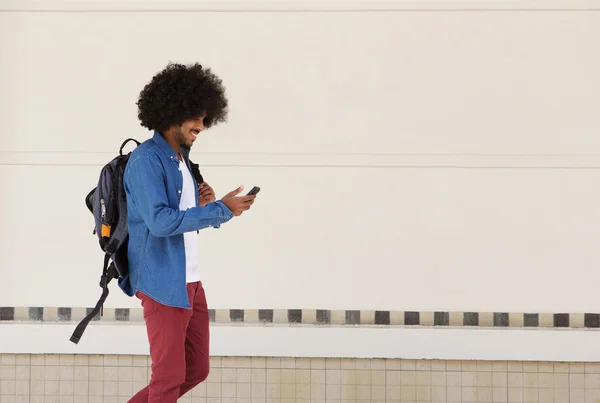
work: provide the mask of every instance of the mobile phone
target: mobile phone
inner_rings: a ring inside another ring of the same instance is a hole
[[[261,189],[259,188],[261,187],[255,186],[246,194],[249,195],[254,195],[258,194]]]

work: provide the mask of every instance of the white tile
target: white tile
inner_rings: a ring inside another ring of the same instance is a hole
[[[30,383],[30,394],[33,395],[44,395],[45,393],[45,381],[43,380],[31,380]]]
[[[85,354],[76,354],[74,357],[74,365],[77,366],[88,366],[89,364],[89,355]]]
[[[89,386],[88,381],[74,381],[74,395],[77,396],[85,396],[87,397],[89,393]]]
[[[326,393],[327,399],[341,399],[341,385],[331,385],[327,384],[326,387]]]
[[[134,357],[133,355],[132,365],[135,367],[147,367],[148,365],[148,357],[144,355],[135,355]]]
[[[262,369],[266,368],[266,358],[264,357],[252,357],[251,360],[251,367],[254,368],[258,369]]]
[[[252,397],[261,398],[266,398],[266,384],[262,383],[253,383],[252,386]]]
[[[248,323],[253,324],[259,323],[259,311],[255,309],[248,309],[244,310],[244,323]]]
[[[311,378],[310,374],[310,370],[304,369],[296,369],[295,372],[295,380],[296,384],[310,384]]]
[[[493,396],[493,400],[491,400],[495,403],[507,403],[508,401],[508,388],[506,387],[494,387],[492,392]]]
[[[235,401],[240,403],[244,403],[246,402],[250,403],[252,398],[251,393],[251,385],[249,384],[238,384],[237,395]]]
[[[356,389],[355,385],[341,385],[341,399],[344,400],[355,400],[356,398]]]
[[[316,309],[303,309],[302,312],[302,323],[307,324],[316,324],[317,322],[317,314]]]
[[[117,355],[105,355],[104,358],[104,365],[107,366],[118,366],[119,362],[119,356]]]
[[[31,365],[31,356],[28,354],[17,354],[15,358],[15,365],[20,366],[20,365],[24,366],[28,366]]]
[[[90,380],[88,385],[89,387],[89,395],[92,396],[103,396],[104,392],[103,383],[102,381],[98,381]]]
[[[116,366],[105,366],[103,369],[104,382],[115,382],[119,380],[119,368]]]
[[[59,355],[59,365],[62,366],[71,366],[75,365],[75,358],[74,354],[63,354]]]
[[[268,357],[266,363],[266,368],[271,369],[281,368],[281,359],[277,357]]]
[[[320,384],[326,384],[326,370],[322,369],[323,370],[313,369],[311,371],[311,385]]]
[[[118,366],[125,366],[129,367],[133,366],[133,356],[131,355],[119,355],[118,358]]]
[[[104,379],[104,368],[102,367],[96,367],[90,366],[89,369],[89,380],[92,381],[103,381]]]
[[[119,382],[117,381],[104,381],[103,384],[103,392],[104,396],[118,396],[118,392]]]
[[[27,380],[19,380],[15,381],[15,393],[18,395],[29,395],[30,391],[30,382]],[[0,390],[0,393],[2,393],[2,390]]]
[[[395,401],[395,400],[399,401],[401,398],[401,386],[391,385],[387,384],[389,385],[386,385],[386,395],[388,400]]]
[[[46,355],[45,356],[45,365],[48,366],[59,366],[60,364],[60,359],[59,355],[55,354],[48,354]]]
[[[0,366],[0,379],[5,380],[15,380],[16,378],[16,365],[12,364],[8,365],[4,365]]]
[[[326,370],[326,384],[329,385],[340,385],[341,383],[341,370]]]
[[[70,380],[71,381],[65,381],[61,380],[60,382],[59,380],[59,395],[62,396],[72,396],[74,393],[74,381]]]
[[[70,365],[61,365],[59,371],[59,380],[69,381],[73,381],[74,379],[74,371],[75,367],[73,365],[69,364]]]
[[[133,367],[129,366],[130,367],[118,367],[118,380],[121,381],[129,381],[129,382],[133,381]]]
[[[431,384],[431,372],[416,371],[416,385],[419,386],[430,386]]]
[[[92,366],[104,366],[104,356],[100,355],[90,355],[89,358],[89,365]]]
[[[252,381],[252,370],[249,368],[237,368],[236,373],[236,382],[241,383],[251,383]]]
[[[58,396],[60,391],[60,384],[58,380],[46,380],[45,383],[44,388],[44,392],[46,396]]]
[[[118,396],[130,397],[132,396],[134,391],[133,388],[133,382],[131,381],[119,381],[118,383],[117,381],[118,387]]]
[[[147,382],[148,380],[148,371],[147,367],[133,367],[132,370],[132,381],[137,382]]]
[[[34,366],[44,366],[45,364],[45,356],[42,354],[32,354],[31,357],[31,365]]]
[[[283,357],[285,358],[281,358],[280,362],[281,368],[290,369],[295,369],[296,367],[296,362],[295,358],[291,357]]]
[[[29,400],[29,403],[44,403],[45,397],[42,395],[37,395],[35,396],[31,395],[33,396],[28,396]]]
[[[89,370],[90,368],[86,366],[75,366],[74,368],[73,379],[77,381],[85,381],[89,380]]]
[[[233,383],[237,382],[237,370],[234,368],[223,368],[222,371],[222,382],[225,383]]]

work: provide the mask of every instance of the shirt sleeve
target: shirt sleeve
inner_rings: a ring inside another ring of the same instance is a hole
[[[124,179],[127,196],[135,204],[152,235],[159,237],[166,237],[198,230],[209,227],[219,228],[221,224],[233,219],[233,214],[220,200],[202,207],[195,207],[185,210],[174,209],[169,206],[165,183],[166,177],[163,166],[154,156],[143,154],[128,162]]]

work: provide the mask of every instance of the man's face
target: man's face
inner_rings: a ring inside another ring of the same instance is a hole
[[[200,118],[194,120],[190,120],[185,122],[179,127],[175,133],[175,139],[179,144],[184,146],[191,147],[199,134],[205,129],[203,121],[206,115],[207,114],[203,114]]]

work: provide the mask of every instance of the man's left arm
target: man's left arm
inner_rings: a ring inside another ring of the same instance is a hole
[[[216,198],[215,193],[211,186],[206,183],[207,182],[203,182],[198,185],[199,198],[199,207],[203,207],[212,202],[216,201]]]

